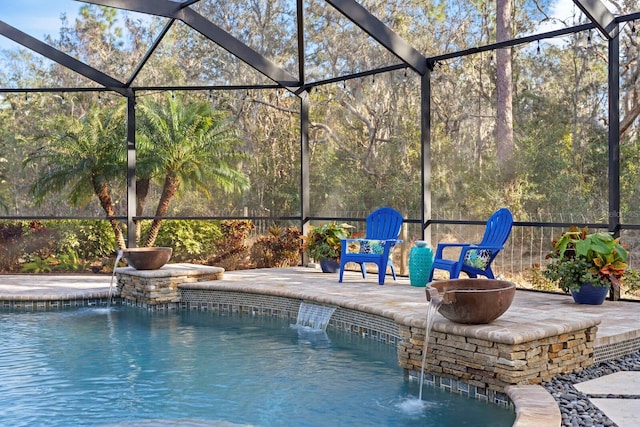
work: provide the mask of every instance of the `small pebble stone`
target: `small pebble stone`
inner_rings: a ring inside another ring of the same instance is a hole
[[[594,379],[620,371],[640,371],[640,350],[638,352],[613,360],[600,363],[575,373],[555,376],[551,381],[542,383],[543,387],[554,397],[560,408],[562,420],[562,426],[577,427],[612,427],[616,426],[611,420],[588,400],[588,396],[580,392],[573,387],[574,384]],[[617,398],[626,396],[607,395],[607,397]]]

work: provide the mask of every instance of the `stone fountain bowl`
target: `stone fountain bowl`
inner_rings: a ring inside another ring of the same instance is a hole
[[[430,288],[437,290],[439,296],[443,300],[438,310],[444,317],[456,323],[471,324],[484,324],[489,323],[501,316],[510,307],[515,295],[516,287],[514,283],[507,281],[488,279],[455,279],[431,282],[426,289],[428,302],[434,297],[429,293]]]
[[[152,270],[159,269],[168,262],[172,254],[172,247],[143,247],[141,248],[129,248],[123,250],[123,257],[129,266],[137,270]]]

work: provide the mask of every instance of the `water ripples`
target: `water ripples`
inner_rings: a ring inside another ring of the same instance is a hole
[[[418,392],[416,385],[405,380],[396,360],[396,351],[388,346],[347,334],[320,334],[300,332],[279,319],[224,316],[208,313],[149,313],[144,311],[115,308],[106,312],[87,310],[39,313],[0,313],[0,344],[0,425],[23,426],[145,425],[146,420],[173,420],[164,425],[255,425],[259,426],[330,425],[442,426],[442,418],[431,420],[431,407],[416,414],[406,412],[398,402]],[[503,416],[508,426],[513,420],[512,414],[474,403],[458,396],[445,394],[447,401],[462,402],[469,407],[463,413],[479,411],[473,418],[491,415],[494,420]],[[460,411],[446,405],[437,409],[443,416]],[[425,400],[438,398],[430,394]]]

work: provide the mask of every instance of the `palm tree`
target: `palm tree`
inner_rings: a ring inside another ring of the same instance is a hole
[[[208,102],[197,102],[186,104],[177,97],[167,94],[163,103],[151,101],[141,104],[139,110],[142,114],[140,130],[137,140],[141,149],[137,154],[142,167],[136,179],[162,180],[162,191],[151,227],[146,242],[146,246],[153,246],[162,222],[162,217],[166,215],[173,199],[181,188],[193,189],[210,198],[210,189],[216,187],[228,193],[248,188],[248,177],[237,167],[244,155],[235,149],[241,142],[229,126],[226,113],[213,110]],[[144,207],[144,201],[138,200],[138,207]]]
[[[83,117],[77,118],[60,115],[53,119],[50,133],[40,137],[44,143],[35,151],[29,154],[24,162],[25,165],[41,162],[43,169],[30,188],[30,194],[34,196],[36,203],[42,203],[48,194],[69,188],[68,201],[73,206],[84,206],[89,202],[93,195],[97,197],[112,227],[119,248],[125,248],[126,244],[120,223],[115,217],[115,207],[111,194],[111,181],[118,179],[122,179],[126,176],[125,151],[125,129],[123,117],[123,108],[109,110],[92,105]]]

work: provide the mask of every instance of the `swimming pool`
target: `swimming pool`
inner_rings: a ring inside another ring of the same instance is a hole
[[[425,387],[422,406],[405,405],[418,395],[418,383],[404,378],[394,347],[350,334],[333,331],[322,333],[298,330],[282,319],[201,312],[152,312],[123,307],[108,309],[92,308],[51,312],[0,312],[0,426],[150,425],[361,426],[476,426],[480,425],[511,426],[515,417],[513,411],[438,390]]]

